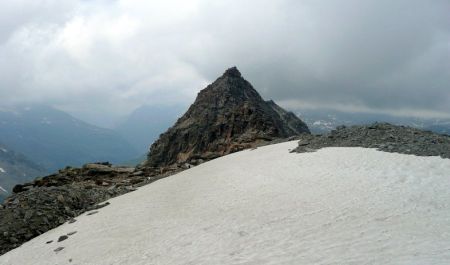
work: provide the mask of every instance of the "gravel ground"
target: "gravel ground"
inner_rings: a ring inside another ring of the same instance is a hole
[[[396,153],[408,154],[420,156],[439,156],[443,158],[450,158],[450,136],[403,126],[398,126],[386,123],[375,123],[371,125],[355,126],[349,127],[341,126],[327,134],[321,135],[300,135],[299,146],[293,151],[300,153],[314,151],[326,147],[356,147],[375,148],[381,151]]]

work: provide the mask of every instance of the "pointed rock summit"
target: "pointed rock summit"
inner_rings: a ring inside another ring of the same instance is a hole
[[[308,126],[291,112],[286,111],[272,101],[264,101],[250,83],[244,79],[236,67],[232,67],[214,82],[199,92],[195,101],[183,116],[151,146],[148,158],[144,165],[150,167],[161,167],[185,163],[196,164],[237,151],[252,147],[262,142],[298,135],[304,133],[309,133]]]
[[[224,76],[235,77],[240,78],[238,77],[242,77],[240,72],[235,65],[234,67],[232,67],[226,70],[224,74],[222,75]]]

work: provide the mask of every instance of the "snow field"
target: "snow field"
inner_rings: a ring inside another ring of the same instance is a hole
[[[388,153],[362,148],[326,148],[313,153],[288,153],[297,146],[296,141],[230,154],[143,187],[136,191],[110,200],[111,204],[93,215],[83,214],[72,224],[65,224],[38,237],[20,247],[0,257],[0,264],[10,265],[90,264],[94,265],[109,264],[282,264],[450,264],[450,160],[436,157],[422,157]],[[78,232],[62,242],[56,242],[58,237],[74,231]],[[60,252],[53,252],[59,247],[65,247]]]

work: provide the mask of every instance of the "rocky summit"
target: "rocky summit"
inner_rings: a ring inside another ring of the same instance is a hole
[[[200,91],[195,101],[181,118],[151,146],[148,158],[144,165],[148,167],[159,167],[172,165],[189,164],[195,165],[214,158],[255,146],[263,142],[299,135],[305,133],[310,134],[307,125],[291,112],[285,110],[272,101],[264,101],[250,83],[244,79],[237,68],[233,67],[229,69],[220,77],[204,89]]]

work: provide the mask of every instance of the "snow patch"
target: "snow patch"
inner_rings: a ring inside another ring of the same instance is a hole
[[[0,173],[5,173],[6,171],[2,168],[0,166]]]
[[[8,151],[8,150],[4,148],[0,148],[0,152],[1,151],[5,153],[9,152]]]
[[[90,216],[86,214],[77,218],[77,223],[63,225],[44,234],[0,257],[0,264],[40,265],[65,264],[71,259],[76,264],[329,264],[450,264],[450,191],[450,160],[437,157],[420,157],[360,148],[325,148],[312,153],[297,154],[287,152],[298,145],[295,141],[235,153],[206,163],[143,187],[136,191],[110,200],[111,205]],[[44,243],[73,231],[78,231],[62,243]],[[53,251],[59,247],[65,248],[57,253]]]
[[[52,122],[49,118],[45,117],[41,119],[41,124],[51,125],[52,123]]]
[[[328,128],[333,128],[333,124],[330,122],[325,121],[321,120],[316,120],[318,121],[314,121],[313,124],[315,126],[324,126]]]

